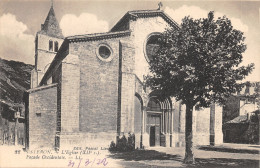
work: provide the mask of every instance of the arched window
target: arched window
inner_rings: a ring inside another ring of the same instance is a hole
[[[59,42],[55,41],[55,50],[53,51],[57,52],[58,50],[58,43]]]
[[[53,51],[53,41],[51,40],[49,40],[49,51]]]
[[[148,104],[147,109],[149,111],[156,111],[160,112],[161,110],[160,105],[158,101],[159,100],[154,99],[156,98],[151,98]]]
[[[158,51],[160,47],[160,42],[161,34],[159,33],[152,33],[148,38],[145,44],[145,55],[148,62],[152,60],[154,56],[155,57],[156,56]]]

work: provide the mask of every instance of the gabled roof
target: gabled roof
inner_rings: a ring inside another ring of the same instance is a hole
[[[64,38],[63,33],[62,35],[62,30],[61,30],[58,22],[55,16],[55,13],[52,5],[51,7],[44,23],[44,24],[41,25],[41,31],[37,32],[41,34],[45,34],[52,37],[60,38]]]
[[[110,32],[81,35],[70,36],[65,38],[63,43],[59,51],[56,55],[52,62],[47,71],[44,75],[39,85],[43,85],[46,80],[50,77],[51,73],[52,70],[58,67],[58,66],[61,62],[66,56],[66,54],[61,53],[66,50],[66,48],[69,44],[70,43],[86,41],[100,40],[128,36],[131,34],[131,30],[127,29],[123,30],[118,30],[117,28],[123,23],[131,21],[128,19],[135,19],[143,17],[153,17],[160,16],[168,23],[174,27],[179,28],[178,24],[174,21],[166,14],[163,11],[159,10],[140,10],[136,11],[131,11],[127,12],[111,30]],[[54,13],[53,7],[52,6],[44,24],[46,26],[48,25],[51,19],[59,26]],[[43,30],[45,30],[44,27],[43,25]]]
[[[125,23],[129,23],[130,20],[136,20],[138,18],[153,17],[160,16],[168,23],[174,27],[179,28],[179,25],[163,11],[161,10],[137,10],[133,11],[128,11],[116,24],[111,30],[112,32],[114,31],[118,31],[118,29],[121,25]]]

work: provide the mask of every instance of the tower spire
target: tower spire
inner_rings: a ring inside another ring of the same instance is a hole
[[[59,24],[56,18],[53,6],[53,0],[51,0],[51,6],[48,14],[44,23],[41,27],[41,31],[40,32],[44,34],[46,34],[52,37],[63,38],[62,32],[59,26]]]

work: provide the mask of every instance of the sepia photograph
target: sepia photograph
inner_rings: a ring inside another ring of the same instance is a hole
[[[260,168],[260,10],[260,0],[254,0],[214,0],[161,0],[35,0],[1,0],[0,5],[0,168],[29,168],[33,167],[72,168],[151,168]]]

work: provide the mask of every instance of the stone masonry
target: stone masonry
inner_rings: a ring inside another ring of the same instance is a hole
[[[185,106],[171,97],[164,99],[160,99],[160,91],[153,91],[145,86],[144,76],[149,73],[149,60],[146,51],[146,46],[149,39],[155,35],[159,35],[168,27],[178,28],[178,25],[161,10],[129,11],[109,32],[74,36],[63,38],[58,24],[55,31],[48,27],[50,21],[55,23],[56,17],[52,6],[42,29],[37,35],[36,56],[36,68],[33,72],[31,82],[32,89],[28,90],[29,96],[28,114],[29,118],[28,137],[29,147],[38,147],[63,148],[69,145],[76,146],[103,146],[108,147],[111,142],[124,135],[135,133],[135,147],[162,146],[171,147],[184,146],[185,116]],[[214,105],[210,108],[194,110],[193,123],[194,143],[198,145],[218,144],[222,142],[222,118],[221,107]],[[49,39],[57,40],[60,44],[57,52],[48,51]],[[49,135],[43,138],[43,134]]]
[[[40,147],[49,148],[54,148],[55,146],[55,140],[56,128],[55,130],[57,123],[56,124],[57,102],[57,84],[51,84],[51,85],[39,87],[35,89],[32,89],[28,90],[29,94],[29,105],[28,109],[30,112],[28,118],[30,122],[29,123],[29,127],[27,131],[28,131],[30,137],[29,142],[29,148],[42,148]]]

